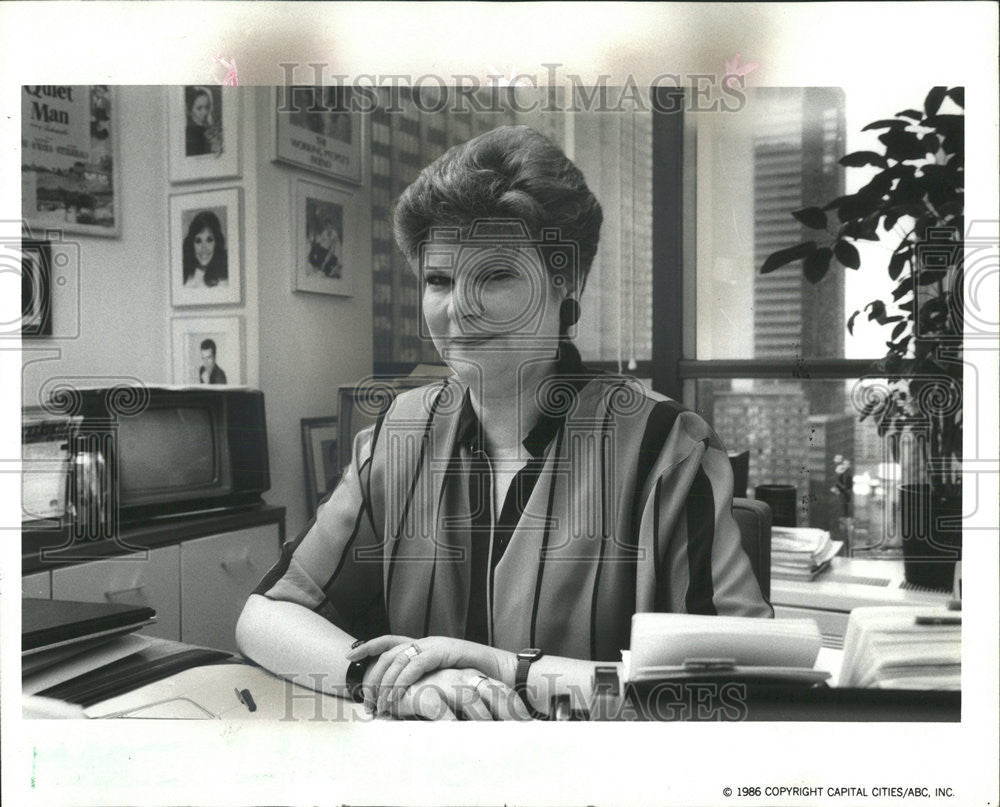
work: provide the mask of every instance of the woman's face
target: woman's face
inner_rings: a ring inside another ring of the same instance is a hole
[[[204,127],[208,126],[211,109],[211,100],[209,96],[205,94],[201,94],[196,97],[191,106],[190,115],[192,122],[196,125]]]
[[[216,239],[211,229],[207,227],[195,235],[193,243],[195,257],[199,265],[203,268],[207,267],[211,262],[214,255],[216,244]]]
[[[421,270],[423,313],[429,334],[442,357],[460,375],[472,365],[488,372],[517,368],[519,361],[554,355],[559,336],[559,308],[567,293],[549,274],[535,248],[514,246],[465,248],[451,244],[438,251],[433,246],[424,253],[424,264]]]

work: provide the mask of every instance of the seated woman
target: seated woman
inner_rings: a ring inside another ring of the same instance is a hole
[[[595,661],[614,663],[629,644],[630,620],[635,612],[660,611],[769,617],[771,612],[744,552],[731,511],[732,475],[724,447],[701,417],[628,377],[587,372],[569,338],[597,246],[603,213],[580,172],[555,145],[531,128],[516,126],[496,129],[452,149],[426,168],[400,198],[395,209],[395,238],[421,281],[424,327],[455,377],[399,395],[375,425],[357,435],[351,467],[304,534],[290,544],[247,603],[236,630],[243,654],[275,672],[326,691],[364,697],[370,708],[403,716],[505,718],[547,711],[552,694],[588,700]]]

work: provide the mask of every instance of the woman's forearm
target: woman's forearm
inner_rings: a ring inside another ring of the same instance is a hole
[[[237,646],[244,655],[271,672],[307,687],[332,694],[344,695],[346,674],[349,662],[345,657],[353,641],[352,637],[316,613],[295,603],[271,600],[261,595],[255,594],[250,596],[242,612],[236,627]]]

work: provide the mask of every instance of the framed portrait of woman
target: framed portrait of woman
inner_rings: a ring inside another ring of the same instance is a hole
[[[363,178],[362,172],[365,130],[362,113],[354,110],[353,88],[340,86],[312,87],[304,86],[279,86],[274,89],[274,160],[303,168],[332,178],[360,184]]]
[[[245,363],[242,316],[206,317],[178,317],[171,320],[172,352],[172,380],[173,384],[196,385],[237,385],[245,383]]]
[[[166,109],[169,138],[169,177],[171,182],[178,183],[206,179],[234,178],[239,176],[240,120],[241,88],[210,85],[183,85],[166,88],[167,98]]]
[[[171,195],[169,207],[170,281],[172,306],[235,304],[241,303],[241,228],[240,191],[237,187],[219,190]]]
[[[292,217],[295,246],[295,266],[293,278],[293,291],[343,296],[352,296],[354,279],[359,263],[359,248],[357,226],[357,199],[352,191],[299,179],[293,182],[292,192],[293,206]]]

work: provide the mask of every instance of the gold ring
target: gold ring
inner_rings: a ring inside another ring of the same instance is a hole
[[[410,660],[421,652],[419,647],[415,643],[411,643],[410,647],[407,647],[404,653]]]

